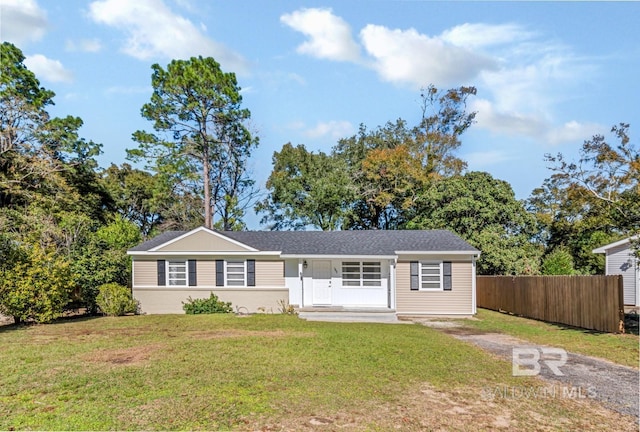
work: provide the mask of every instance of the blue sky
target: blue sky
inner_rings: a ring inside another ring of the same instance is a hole
[[[28,65],[45,87],[57,93],[52,115],[77,115],[85,121],[81,136],[103,144],[100,166],[125,162],[125,149],[135,147],[130,135],[137,129],[151,130],[151,124],[140,117],[140,109],[150,96],[151,64],[167,65],[173,59],[202,55],[215,57],[225,71],[236,73],[243,92],[244,106],[252,111],[252,126],[262,141],[250,164],[255,176],[262,185],[271,171],[271,155],[286,143],[305,144],[309,149],[329,151],[339,138],[353,136],[361,123],[371,129],[402,117],[412,126],[420,118],[419,89],[432,83],[442,90],[468,84],[479,89],[469,108],[478,112],[476,124],[464,135],[458,155],[469,162],[469,170],[482,170],[511,183],[518,198],[525,198],[549,176],[543,154],[561,152],[574,159],[582,142],[598,132],[607,135],[612,125],[621,122],[631,123],[632,138],[639,122],[640,70],[640,2],[525,2],[317,1],[103,0],[0,0],[0,36],[22,48]],[[249,228],[258,228],[257,217],[249,217]]]

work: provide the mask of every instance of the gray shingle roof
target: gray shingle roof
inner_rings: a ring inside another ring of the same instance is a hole
[[[189,231],[167,231],[155,237],[136,246],[129,249],[129,251],[147,251],[161,245],[182,235],[187,233]]]
[[[240,231],[219,232],[220,234],[262,251],[279,251],[287,255],[395,255],[395,251],[434,252],[459,251],[473,253],[480,252],[456,235],[446,230],[402,230],[392,231],[383,230],[377,231],[367,230],[363,231]],[[160,235],[129,250],[132,251],[147,251],[186,233],[185,231],[170,231]]]

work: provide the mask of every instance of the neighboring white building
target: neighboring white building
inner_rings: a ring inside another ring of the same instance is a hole
[[[631,240],[635,240],[639,237],[636,236],[618,241],[593,250],[593,253],[604,253],[606,258],[605,275],[622,275],[624,288],[624,305],[640,306],[640,270],[638,266],[638,260],[633,253],[631,245]]]

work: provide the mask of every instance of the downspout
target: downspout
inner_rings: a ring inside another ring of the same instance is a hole
[[[472,255],[472,313],[473,315],[477,314],[476,293],[476,259],[476,255]]]

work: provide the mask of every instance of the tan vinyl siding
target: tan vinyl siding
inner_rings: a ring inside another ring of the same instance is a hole
[[[211,287],[215,286],[216,273],[215,270],[215,260],[196,260],[197,282],[197,286],[206,286]]]
[[[135,259],[137,260],[133,260],[133,286],[157,286],[157,260],[139,260]]]
[[[284,270],[284,261],[260,261],[256,260],[255,264],[256,286],[261,287],[285,287]]]
[[[221,301],[231,302],[233,309],[248,313],[264,312],[277,314],[280,301],[288,301],[288,289],[235,288],[195,289],[187,287],[179,289],[160,287],[162,288],[138,289],[134,288],[133,293],[134,298],[140,301],[142,313],[151,314],[167,314],[184,313],[181,303],[187,301],[188,297],[194,298],[208,298],[211,292],[215,293]]]
[[[396,310],[398,314],[431,314],[436,315],[459,314],[472,314],[472,286],[472,262],[452,262],[452,291],[410,291],[410,261],[399,261],[396,267]]]
[[[158,251],[177,252],[201,252],[224,251],[246,251],[249,250],[228,240],[222,238],[215,234],[204,231],[198,231],[164,247],[158,249]]]

